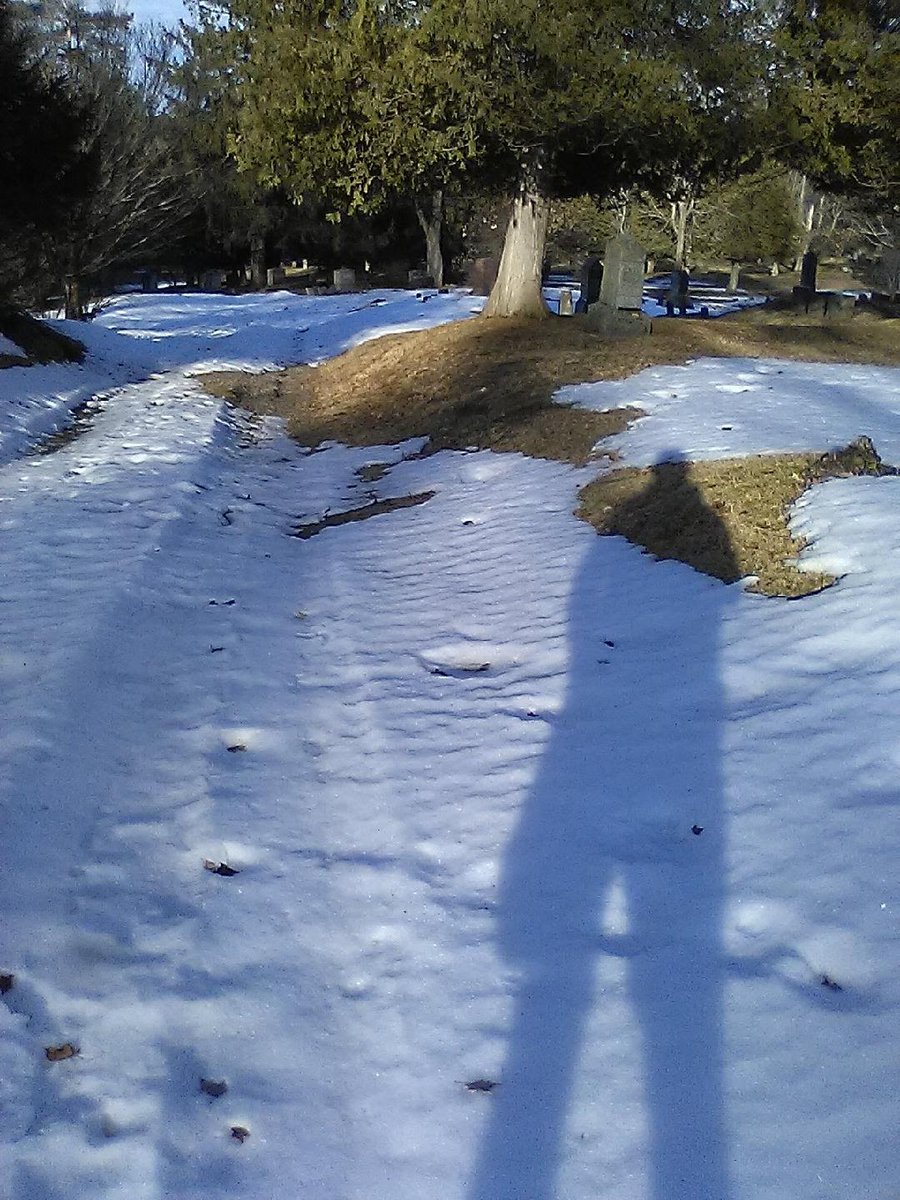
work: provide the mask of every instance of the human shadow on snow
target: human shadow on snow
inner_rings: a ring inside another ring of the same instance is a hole
[[[601,538],[587,551],[574,584],[569,611],[568,693],[505,856],[499,888],[497,935],[501,956],[518,978],[506,1057],[471,1179],[469,1200],[552,1200],[566,1195],[570,1147],[590,1149],[592,1163],[607,1163],[609,1175],[590,1178],[593,1195],[618,1195],[628,1176],[643,1172],[651,1200],[729,1200],[723,1092],[723,915],[725,830],[721,749],[724,704],[718,658],[719,630],[734,591],[680,564],[654,563],[622,539]],[[578,1073],[587,1056],[616,1068],[615,1092],[632,1098],[625,1111],[615,1112],[603,1092],[585,1096]],[[662,489],[672,486],[672,467],[655,471],[644,499],[663,500]],[[693,517],[709,529],[720,523],[693,488]]]

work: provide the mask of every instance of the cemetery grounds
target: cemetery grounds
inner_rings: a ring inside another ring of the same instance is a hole
[[[897,1180],[900,655],[900,367],[895,324],[866,314],[833,324],[766,310],[709,322],[656,321],[651,338],[602,341],[573,322],[477,322],[471,295],[385,292],[330,297],[157,295],[120,298],[83,329],[86,361],[0,369],[0,669],[3,687],[0,909],[0,1195],[6,1200],[357,1199],[528,1200],[897,1200]],[[77,437],[48,442],[78,413]]]

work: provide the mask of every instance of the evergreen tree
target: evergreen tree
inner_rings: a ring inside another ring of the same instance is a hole
[[[0,295],[1,299],[31,301],[39,287],[36,282],[49,268],[46,240],[65,225],[71,207],[94,182],[96,164],[81,142],[88,115],[60,79],[45,71],[36,48],[22,23],[20,10],[5,0],[0,0],[0,207]]]
[[[639,183],[660,188],[672,178],[672,162],[695,168],[702,153],[719,164],[726,155],[721,138],[713,153],[706,146],[713,131],[726,129],[727,156],[740,143],[738,114],[746,99],[746,58],[732,57],[726,70],[721,48],[734,42],[736,25],[726,0],[683,0],[648,5],[632,0],[436,0],[422,7],[399,0],[308,0],[276,7],[262,0],[230,0],[228,32],[241,102],[232,146],[240,162],[264,182],[283,184],[296,196],[322,189],[347,209],[369,210],[400,194],[434,195],[450,180],[471,173],[512,193],[512,207],[498,281],[486,311],[495,315],[544,315],[540,278],[550,198],[590,191],[603,196]]]
[[[782,12],[779,44],[783,62],[773,87],[773,105],[783,123],[782,159],[806,175],[820,189],[852,195],[860,201],[878,207],[900,205],[900,19],[891,0],[786,0]]]
[[[788,180],[784,173],[770,167],[746,175],[712,192],[698,209],[695,233],[706,255],[712,258],[724,258],[732,264],[730,290],[736,290],[740,265],[759,260],[788,263],[793,261],[800,231],[796,217],[796,206]]]

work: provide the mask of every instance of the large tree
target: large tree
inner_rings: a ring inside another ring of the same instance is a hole
[[[733,5],[724,0],[432,0],[427,5],[398,0],[306,0],[278,7],[263,0],[230,0],[228,28],[240,101],[232,146],[241,164],[265,182],[285,184],[295,196],[319,189],[348,209],[370,209],[400,194],[431,196],[433,212],[444,184],[469,172],[509,192],[511,209],[498,280],[487,308],[488,315],[545,315],[540,278],[550,199],[590,191],[603,197],[628,185],[658,186],[671,180],[673,165],[723,159],[723,138],[710,150],[711,133],[725,129],[729,156],[741,106],[735,103],[735,82],[745,80],[746,43],[725,68],[721,47],[734,45]]]
[[[780,69],[773,85],[773,108],[782,122],[781,157],[824,190],[852,195],[860,202],[881,208],[900,205],[900,17],[892,0],[784,0],[779,35]]]
[[[36,279],[47,271],[46,240],[63,228],[71,208],[95,182],[96,161],[82,143],[88,115],[60,78],[44,69],[38,47],[23,24],[21,8],[0,0],[0,205],[0,299],[34,300]]]
[[[65,220],[53,239],[52,253],[65,290],[67,316],[84,316],[84,284],[98,281],[113,268],[148,262],[170,245],[192,204],[182,162],[176,151],[167,109],[169,68],[174,51],[174,37],[161,27],[135,26],[131,17],[108,2],[90,8],[79,0],[38,0],[30,6],[35,34],[43,46],[42,69],[62,83],[86,115],[81,132],[82,148],[96,166],[90,192],[70,202]]]
[[[431,60],[422,43],[418,10],[400,0],[379,3],[372,0],[320,0],[276,7],[265,0],[230,0],[223,8],[225,19],[207,5],[199,10],[203,54],[229,58],[229,80],[237,83],[229,108],[232,119],[231,151],[262,189],[283,188],[295,201],[322,200],[336,221],[343,215],[371,214],[391,204],[410,203],[422,227],[429,270],[442,282],[441,234],[445,189],[475,152],[474,130],[466,112],[455,112],[446,62]]]

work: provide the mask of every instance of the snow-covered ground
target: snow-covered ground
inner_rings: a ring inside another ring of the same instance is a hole
[[[0,1197],[9,1200],[890,1200],[898,1197],[900,734],[900,477],[830,481],[800,502],[794,524],[811,542],[803,561],[843,573],[838,586],[802,601],[768,601],[595,533],[570,515],[586,472],[512,455],[449,452],[415,460],[410,446],[304,452],[269,423],[238,415],[206,396],[192,373],[209,365],[315,360],[380,331],[469,315],[470,297],[382,297],[124,298],[89,328],[86,366],[0,371],[4,465],[0,471],[0,677],[5,705],[0,734],[0,988],[0,1113]],[[900,370],[703,361],[566,395],[589,405],[637,403],[649,413],[618,441],[626,460],[833,445],[867,432],[888,460],[900,461]],[[14,457],[32,436],[93,390],[105,393],[86,432],[51,456]],[[297,539],[296,526],[379,498],[434,492],[425,503]],[[374,483],[359,472],[374,462],[393,466]],[[49,1062],[45,1049],[69,1046],[80,1052]]]

